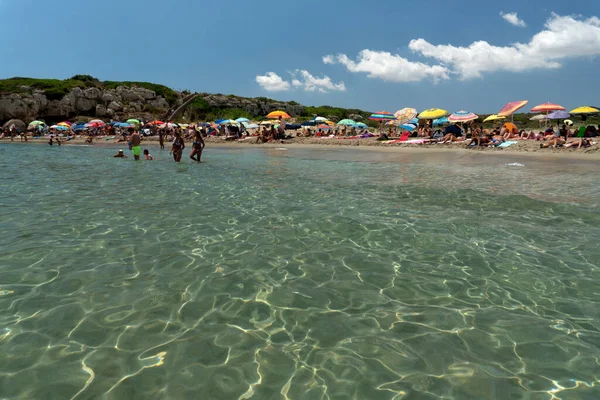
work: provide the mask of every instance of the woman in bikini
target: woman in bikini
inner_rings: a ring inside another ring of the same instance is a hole
[[[182,138],[180,133],[176,131],[175,135],[175,138],[173,142],[171,151],[170,152],[173,156],[175,162],[179,162],[181,161],[183,149],[185,148],[184,140]]]
[[[201,161],[201,158],[202,152],[205,146],[205,143],[200,132],[199,131],[195,131],[194,136],[194,140],[192,146],[192,150],[190,154],[190,158],[198,163],[202,162]]]

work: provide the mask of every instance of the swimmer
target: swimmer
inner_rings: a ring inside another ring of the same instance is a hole
[[[113,158],[129,158],[124,154],[123,150],[119,150],[119,151],[115,156],[114,154]]]
[[[145,154],[145,159],[148,160],[154,160],[154,157],[149,153],[148,149],[144,149],[143,152],[144,156]]]

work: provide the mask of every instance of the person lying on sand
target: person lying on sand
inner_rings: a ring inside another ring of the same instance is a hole
[[[557,147],[562,146],[565,144],[565,140],[559,137],[553,137],[555,138],[549,140],[545,143],[540,144],[540,148],[559,148]]]
[[[570,148],[575,147],[579,149],[583,147],[585,148],[589,147],[593,144],[591,140],[587,138],[579,138],[575,140],[568,143],[563,146],[566,148]]]
[[[447,127],[444,131],[445,135],[440,142],[441,144],[456,142],[460,141],[464,141],[463,133],[461,129],[458,125],[454,124],[452,124]]]
[[[123,150],[119,150],[119,152],[112,157],[114,158],[129,158],[124,154]]]

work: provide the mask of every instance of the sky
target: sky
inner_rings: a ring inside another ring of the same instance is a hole
[[[182,0],[113,0],[93,1],[71,0],[0,0],[0,47],[2,51],[0,77],[68,78],[76,74],[90,74],[102,80],[146,81],[163,84],[176,89],[295,101],[307,105],[327,105],[375,111],[413,107],[419,110],[436,107],[452,111],[467,110],[479,113],[495,113],[508,101],[529,99],[531,107],[547,101],[558,103],[569,109],[582,105],[600,105],[600,0],[544,1],[437,1],[381,0],[376,3],[354,0],[339,1],[307,0],[301,2],[224,0],[214,1]]]

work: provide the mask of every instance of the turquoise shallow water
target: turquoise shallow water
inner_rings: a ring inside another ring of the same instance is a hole
[[[154,149],[155,163],[110,158],[116,149],[107,148],[0,145],[0,398],[21,399],[202,399],[600,399],[600,188],[594,163],[453,154],[392,154],[350,149],[208,149],[204,164],[172,163],[167,154]]]

